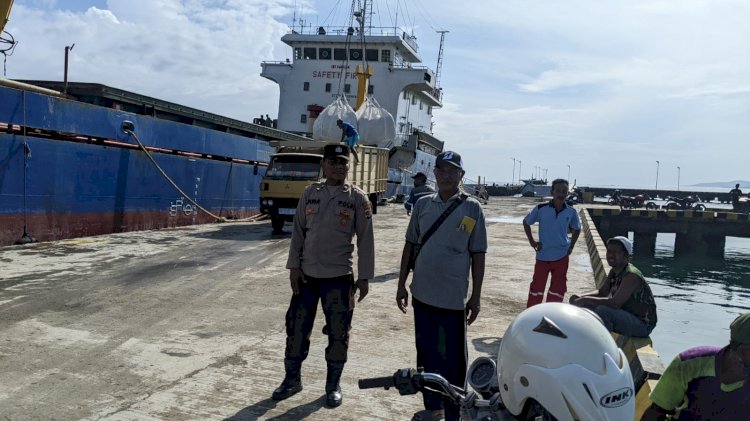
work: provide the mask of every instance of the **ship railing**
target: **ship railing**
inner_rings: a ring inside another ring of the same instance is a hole
[[[348,36],[346,35],[356,36],[360,35],[358,27],[335,26],[321,26],[303,23],[290,28],[290,34],[315,35],[329,35]],[[415,52],[418,51],[418,47],[415,36],[409,34],[401,28],[391,27],[383,27],[365,26],[365,36],[396,36],[402,38],[404,42],[410,46]]]

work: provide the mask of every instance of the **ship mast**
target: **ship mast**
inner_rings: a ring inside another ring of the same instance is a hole
[[[354,109],[357,111],[364,102],[369,86],[369,78],[373,75],[372,70],[369,64],[365,65],[366,50],[365,47],[365,30],[367,10],[367,0],[364,0],[363,7],[362,9],[354,13],[355,18],[359,26],[359,32],[361,43],[363,64],[361,67],[358,63],[355,69],[355,73],[358,79],[358,85],[356,101]]]
[[[445,30],[440,31],[435,31],[441,34],[440,44],[439,51],[436,68],[435,77],[435,88],[438,89],[440,88],[440,78],[442,65],[444,46],[444,42],[445,34],[450,31]]]

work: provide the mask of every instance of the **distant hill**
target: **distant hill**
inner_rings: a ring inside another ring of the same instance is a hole
[[[750,188],[750,181],[744,180],[732,180],[734,181],[718,182],[700,183],[691,185],[694,187],[704,187],[723,188],[732,189],[736,184],[740,184],[740,188]]]

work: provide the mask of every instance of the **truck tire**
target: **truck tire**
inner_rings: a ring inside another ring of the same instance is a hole
[[[377,194],[373,194],[375,193],[369,195],[369,199],[371,203],[372,210],[372,214],[377,214],[378,201],[378,197]]]
[[[283,232],[284,220],[282,216],[278,215],[273,215],[272,213],[271,218],[271,223],[274,235]]]

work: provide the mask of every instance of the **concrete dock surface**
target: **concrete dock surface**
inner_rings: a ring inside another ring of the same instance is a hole
[[[374,217],[376,245],[376,278],[370,282],[370,293],[355,309],[348,361],[342,379],[343,405],[331,410],[324,406],[325,363],[322,309],[318,312],[309,355],[303,366],[303,391],[281,403],[271,400],[271,394],[283,378],[284,318],[291,294],[285,264],[291,235],[272,236],[269,222],[215,224],[163,230],[127,233],[0,248],[0,419],[7,420],[264,420],[268,419],[289,420],[407,420],[421,408],[421,395],[401,396],[394,390],[358,390],[357,379],[390,375],[397,369],[416,366],[412,312],[401,314],[395,301],[399,262],[408,218],[401,204],[382,206]],[[479,319],[468,329],[470,360],[483,355],[495,357],[500,338],[511,320],[524,309],[535,258],[523,232],[521,219],[540,199],[492,197],[484,209],[487,222],[489,246]],[[595,284],[582,234],[571,257],[567,295],[593,290]]]

